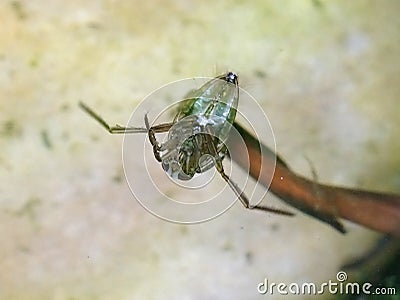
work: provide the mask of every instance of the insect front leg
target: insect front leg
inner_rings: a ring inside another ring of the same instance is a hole
[[[153,152],[155,157],[157,161],[162,162],[161,156],[160,153],[161,147],[157,140],[155,136],[155,132],[156,133],[168,132],[170,129],[174,124],[174,122],[161,124],[150,127],[149,122],[147,115],[146,113],[144,119],[146,128],[148,135],[149,140],[153,148]]]

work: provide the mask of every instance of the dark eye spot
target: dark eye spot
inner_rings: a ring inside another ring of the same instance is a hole
[[[226,75],[225,80],[228,82],[236,85],[238,82],[238,77],[235,73],[231,72],[228,72]]]

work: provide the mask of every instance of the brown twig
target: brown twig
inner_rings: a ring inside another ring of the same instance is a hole
[[[339,231],[345,233],[344,227],[337,218],[343,218],[378,231],[400,237],[400,195],[381,193],[331,186],[318,183],[295,174],[282,159],[278,157],[268,148],[261,143],[236,122],[234,126],[238,131],[245,142],[250,159],[250,175],[261,183],[269,188],[271,192],[289,204],[304,212],[329,224]],[[248,157],[241,147],[234,146],[240,144],[237,135],[232,134],[228,142],[232,158],[242,167],[248,168]],[[275,166],[275,171],[270,185],[270,173]]]

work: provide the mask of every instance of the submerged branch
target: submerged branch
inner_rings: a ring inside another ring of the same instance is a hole
[[[231,135],[228,142],[230,152],[237,151],[232,156],[241,167],[247,168],[248,160],[247,154],[250,158],[250,175],[264,185],[268,187],[271,192],[284,201],[298,209],[332,226],[344,234],[345,230],[338,218],[346,219],[374,230],[400,237],[400,195],[382,193],[325,185],[302,177],[294,173],[281,158],[275,156],[274,152],[261,143],[236,122],[233,126],[238,130],[246,145],[248,153],[241,153],[243,149],[234,146],[240,144],[235,135]],[[276,168],[270,185],[270,176],[271,168]]]

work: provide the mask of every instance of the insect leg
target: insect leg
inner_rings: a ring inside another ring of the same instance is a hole
[[[161,156],[160,153],[161,147],[156,138],[155,135],[156,131],[158,133],[167,132],[172,127],[174,123],[172,123],[174,122],[161,124],[150,127],[149,122],[147,115],[146,113],[144,119],[146,128],[148,135],[149,140],[153,148],[153,152],[155,157],[157,161],[162,162]]]
[[[79,102],[79,104],[80,108],[84,110],[87,113],[105,128],[109,133],[114,134],[135,133],[145,133],[148,131],[146,128],[136,127],[124,127],[119,125],[111,126],[98,114],[92,110],[92,109],[82,102]]]
[[[225,173],[221,158],[217,155],[216,146],[215,148],[216,143],[214,140],[218,141],[217,137],[215,140],[211,134],[207,134],[207,142],[209,149],[210,153],[215,159],[215,166],[217,170],[230,187],[235,193],[243,205],[247,209],[256,209],[268,212],[289,216],[293,216],[293,213],[282,210],[259,205],[254,206],[250,206],[250,202],[247,197],[244,193],[237,185],[237,184],[232,181],[229,176]]]
[[[217,161],[216,163],[216,167],[217,171],[221,174],[222,177],[228,184],[238,197],[241,202],[245,208],[250,209],[256,209],[261,210],[267,212],[289,216],[293,216],[294,214],[293,213],[282,210],[259,205],[254,206],[250,206],[250,203],[247,197],[244,193],[230,178],[224,171],[222,163],[222,161]]]

